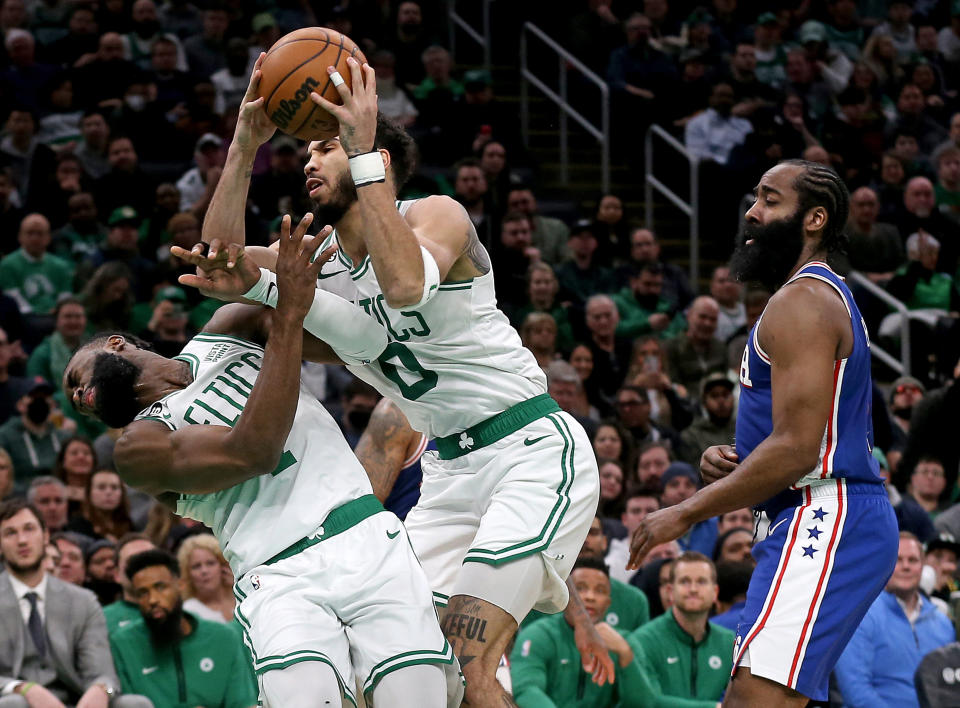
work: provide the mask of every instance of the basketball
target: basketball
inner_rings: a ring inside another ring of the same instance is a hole
[[[334,66],[348,84],[352,85],[351,73],[346,60],[352,56],[362,63],[367,60],[354,41],[337,31],[320,27],[298,29],[282,37],[268,51],[261,66],[262,75],[259,84],[259,95],[265,98],[264,108],[271,121],[283,132],[305,141],[327,139],[337,135],[339,127],[336,118],[310,100],[310,93],[314,91],[333,103],[342,104],[341,98],[326,71],[328,66]]]

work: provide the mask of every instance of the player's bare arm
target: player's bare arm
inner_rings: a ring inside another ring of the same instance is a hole
[[[758,333],[761,345],[771,358],[773,433],[728,475],[706,486],[685,502],[653,513],[644,520],[631,539],[631,554],[628,568],[637,568],[650,549],[661,543],[678,538],[695,523],[728,511],[759,503],[793,484],[816,466],[833,396],[833,373],[836,360],[849,355],[853,340],[848,317],[842,301],[829,286],[804,279],[784,287],[771,299]]]
[[[605,641],[588,614],[571,577],[567,577],[566,584],[569,594],[568,605],[564,612],[565,619],[574,629],[575,643],[579,652],[584,670],[591,675],[591,680],[599,686],[615,682],[615,669]]]
[[[261,73],[261,67],[265,54],[261,53],[255,64],[246,92],[241,103],[236,130],[228,151],[222,174],[208,208],[202,229],[202,240],[207,244],[218,238],[223,244],[236,243],[243,244],[245,240],[245,217],[246,199],[255,158],[260,146],[269,141],[277,129],[263,109],[264,99],[257,94]],[[212,254],[216,255],[218,249],[211,248]]]
[[[363,240],[388,305],[395,308],[417,304],[423,295],[425,272],[420,246],[426,249],[436,262],[441,281],[467,279],[481,275],[489,270],[489,263],[465,210],[451,198],[438,196],[424,199],[409,210],[405,218],[396,208],[394,188],[387,182],[374,182],[357,187]],[[350,159],[375,151],[377,101],[374,69],[351,58],[347,62],[351,70],[350,84],[334,81],[343,101],[343,106],[338,106],[313,93],[310,99],[339,119],[339,145]],[[389,167],[390,153],[380,150],[385,170]],[[336,141],[330,140],[320,143],[322,150]],[[328,71],[333,75],[336,71],[331,67]]]
[[[375,494],[383,503],[390,494],[405,461],[420,440],[421,434],[413,430],[406,418],[397,406],[387,398],[383,398],[375,407],[369,422],[355,449],[355,453],[368,475]]]
[[[316,277],[321,262],[311,263],[310,258],[319,242],[300,250],[302,235],[295,231],[289,238],[282,238],[277,264],[279,297],[276,311],[271,313],[269,331],[261,370],[244,409],[233,427],[207,425],[186,427],[172,432],[161,423],[150,421],[135,422],[127,427],[116,445],[115,454],[118,470],[128,483],[153,493],[175,492],[195,494],[208,493],[229,487],[274,469],[281,455],[295,417],[300,383],[300,364],[303,354],[302,321],[313,302]]]

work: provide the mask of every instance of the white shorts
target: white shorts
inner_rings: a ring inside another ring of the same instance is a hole
[[[431,583],[436,604],[444,607],[455,591],[489,601],[513,615],[519,623],[530,609],[551,613],[565,609],[568,598],[565,582],[584,542],[599,502],[599,476],[595,455],[583,428],[568,414],[556,411],[534,421],[521,429],[489,445],[450,460],[440,460],[436,452],[428,452],[421,458],[422,480],[420,500],[404,519],[410,538]],[[530,598],[506,608],[501,600],[503,589],[497,582],[465,591],[455,583],[464,563],[489,564],[494,569],[530,556],[542,559],[543,581]]]
[[[385,674],[412,664],[453,664],[453,652],[441,632],[427,579],[411,547],[402,523],[394,514],[384,511],[369,517],[350,528],[283,560],[255,567],[236,583],[234,590],[238,603],[234,612],[243,629],[245,642],[251,652],[257,675],[305,661],[322,661],[333,667],[345,696],[356,705],[354,687],[359,684],[367,694]]]

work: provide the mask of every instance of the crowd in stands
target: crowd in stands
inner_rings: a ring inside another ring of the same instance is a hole
[[[753,566],[754,514],[747,508],[698,524],[683,538],[655,549],[638,572],[625,572],[630,534],[648,512],[685,500],[700,487],[699,458],[706,446],[733,442],[743,346],[771,294],[759,285],[738,283],[725,265],[761,174],[780,160],[800,157],[832,166],[850,186],[849,246],[831,265],[886,290],[910,309],[911,377],[876,364],[873,443],[902,531],[897,571],[846,651],[834,677],[836,705],[952,705],[944,667],[955,666],[960,615],[960,452],[953,442],[960,410],[960,1],[849,0],[759,3],[746,0],[582,0],[530,4],[528,15],[610,84],[617,152],[636,166],[645,128],[655,122],[675,133],[700,162],[704,253],[713,266],[704,282],[691,282],[665,246],[684,234],[655,232],[636,223],[642,173],[608,194],[557,193],[519,135],[516,106],[489,70],[460,66],[446,45],[444,4],[437,0],[223,3],[218,0],[0,0],[0,488],[4,573],[0,573],[0,622],[20,609],[25,634],[0,646],[0,706],[22,694],[27,703],[44,691],[67,705],[114,690],[162,705],[254,706],[255,680],[238,680],[246,651],[233,614],[232,574],[208,531],[122,483],[111,462],[118,433],[76,414],[59,389],[71,353],[98,330],[131,331],[165,355],[174,356],[219,306],[176,281],[188,268],[168,250],[197,244],[254,60],[287,31],[316,24],[335,28],[357,40],[375,69],[381,112],[407,127],[418,143],[421,166],[401,196],[450,195],[464,206],[492,258],[499,305],[546,373],[550,394],[588,430],[600,465],[601,505],[572,577],[618,662],[618,689],[595,687],[580,671],[571,629],[561,617],[528,619],[503,664],[519,705],[627,705],[636,670],[654,678],[666,706],[714,706],[723,694],[740,610]],[[246,242],[263,245],[276,239],[282,214],[298,217],[311,209],[303,178],[304,144],[280,133],[258,153],[246,208]],[[357,444],[379,396],[340,368],[303,364],[303,382],[333,413],[352,447]],[[901,317],[854,276],[850,282],[874,343],[899,353]],[[178,690],[173,656],[191,657],[195,670]],[[37,551],[44,559],[41,575],[20,572]],[[99,664],[78,664],[89,642]],[[75,643],[70,652],[45,652],[43,645]]]

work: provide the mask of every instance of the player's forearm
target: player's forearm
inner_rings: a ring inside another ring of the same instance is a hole
[[[357,189],[361,209],[363,238],[371,259],[371,263],[388,305],[393,309],[418,303],[422,297],[425,276],[423,260],[418,239],[397,209],[393,196],[386,184],[374,183]]]
[[[693,524],[729,511],[758,504],[782,491],[813,469],[816,464],[816,456],[811,457],[810,452],[787,436],[781,437],[773,435],[765,440],[729,475],[704,487],[693,496],[679,505],[685,519]]]
[[[564,611],[564,616],[567,622],[573,627],[582,626],[584,623],[593,624],[587,612],[572,580],[568,576],[566,583],[569,598],[567,606]]]
[[[300,365],[302,357],[302,321],[283,312],[275,312],[272,317],[269,334],[260,372],[242,413],[230,433],[228,446],[236,450],[238,458],[248,460],[254,474],[263,474],[273,470],[280,458],[296,414],[300,384]]]
[[[245,243],[245,214],[246,202],[256,151],[245,150],[233,143],[229,148],[223,171],[208,207],[202,229],[202,240],[208,243],[216,237],[225,243]]]

